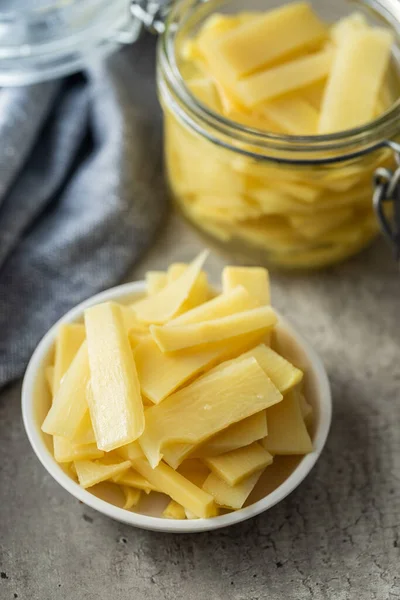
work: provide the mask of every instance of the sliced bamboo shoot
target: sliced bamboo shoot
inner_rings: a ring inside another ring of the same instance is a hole
[[[147,292],[150,296],[155,294],[162,290],[167,284],[167,273],[160,271],[150,271],[146,273],[146,282]]]
[[[237,27],[232,31],[225,34],[215,48],[215,61],[220,60],[225,67],[234,73],[235,78],[239,78],[301,49],[309,48],[327,38],[327,28],[313,12],[309,4],[305,2],[299,2],[286,5],[268,12],[263,16]]]
[[[42,430],[48,434],[61,436],[69,439],[73,439],[88,409],[87,398],[87,389],[90,376],[87,345],[85,341],[81,346],[74,358],[68,370],[62,379],[61,384],[56,394],[52,405],[42,425]]]
[[[98,449],[96,443],[84,444],[80,444],[69,440],[60,436],[54,436],[53,443],[54,458],[59,463],[67,463],[75,461],[88,460],[92,460],[101,458],[104,456],[104,452]]]
[[[139,320],[146,323],[165,323],[176,315],[184,302],[188,299],[193,288],[197,280],[202,267],[207,257],[208,251],[204,251],[193,261],[182,275],[173,282],[169,284],[159,292],[140,301],[134,304],[133,307]]]
[[[252,475],[247,479],[235,486],[231,486],[217,476],[213,473],[210,474],[203,485],[203,490],[205,491],[213,497],[217,505],[225,508],[234,509],[241,509],[248,497],[256,485],[263,471],[260,471]]]
[[[313,410],[312,405],[308,402],[303,394],[299,394],[299,399],[300,407],[303,419],[308,430],[309,430],[312,424],[313,418]]]
[[[248,291],[243,286],[239,286],[229,292],[221,294],[205,303],[183,314],[169,322],[170,326],[193,324],[216,319],[254,308],[258,305],[256,299],[252,298]]]
[[[266,411],[261,411],[241,421],[230,426],[197,448],[191,455],[191,457],[214,457],[251,444],[256,441],[260,440],[268,434],[266,415]]]
[[[62,379],[82,344],[85,338],[85,329],[83,324],[64,324],[59,327],[55,345],[54,381],[54,395],[57,393]]]
[[[303,379],[303,372],[288,361],[282,356],[264,344],[262,344],[242,355],[242,358],[254,357],[279,391],[283,394],[298,384]]]
[[[101,459],[95,462],[87,460],[83,461],[75,461],[74,463],[79,482],[82,487],[87,488],[97,484],[98,483],[111,479],[120,473],[129,469],[131,465],[129,461],[123,461],[118,463],[110,464],[107,461],[103,463]]]
[[[211,296],[206,273],[201,271],[189,297],[180,308],[179,314],[185,313],[189,310],[200,305],[209,300]],[[188,265],[184,263],[172,263],[168,269],[167,278],[168,276],[168,283],[171,283],[180,277],[188,269]]]
[[[346,130],[362,125],[373,118],[376,103],[389,63],[393,36],[390,31],[381,29],[356,30],[346,35],[338,46],[332,66],[321,109],[318,133],[323,134]]]
[[[126,445],[117,448],[115,452],[122,458],[125,460],[129,460],[131,461],[144,456],[141,448],[138,442],[133,442]]]
[[[271,407],[267,410],[268,428],[268,435],[264,438],[263,443],[264,448],[272,454],[285,455],[300,455],[309,453],[313,451],[313,445],[303,419],[298,393],[294,390],[285,395],[283,401],[279,403],[279,406]]]
[[[87,411],[84,416],[80,425],[72,441],[79,444],[91,444],[96,442],[96,440],[93,428],[89,411]]]
[[[329,49],[301,57],[294,60],[250,76],[240,81],[235,84],[235,91],[245,106],[251,108],[263,102],[266,102],[275,98],[302,88],[328,77],[334,55],[333,50]]]
[[[204,77],[200,78],[192,79],[187,82],[187,85],[190,90],[195,96],[199,100],[208,107],[217,112],[221,112],[221,105],[215,85],[211,79]]]
[[[185,509],[182,505],[178,503],[173,500],[171,500],[163,512],[162,515],[164,518],[180,520],[182,519],[186,519]]]
[[[244,360],[238,359],[216,373],[207,374],[185,388],[173,394],[159,405],[149,408],[146,412],[146,429],[138,442],[153,468],[159,463],[164,452],[165,458],[173,467],[177,467],[196,445],[229,426],[280,401],[283,398],[253,357]],[[188,444],[188,451],[179,454],[178,462],[172,461],[168,453],[168,446],[175,444]]]
[[[151,326],[150,328],[153,338],[163,352],[172,352],[186,348],[191,348],[225,340],[233,339],[241,335],[254,333],[260,331],[267,331],[275,325],[277,321],[276,315],[272,308],[268,306],[256,308],[236,314],[205,322],[186,325],[177,325]]]
[[[45,370],[45,375],[48,386],[51,396],[55,395],[54,394],[54,366],[47,366]]]
[[[141,491],[127,486],[122,486],[122,488],[125,498],[125,502],[122,509],[129,510],[138,504],[140,500],[141,496]]]
[[[207,518],[215,516],[217,512],[213,497],[192,483],[179,473],[164,463],[162,462],[153,469],[145,459],[138,459],[134,461],[134,467],[138,471],[160,491],[170,496],[174,500],[185,508],[189,509],[200,518]]]
[[[177,471],[187,479],[197,486],[201,488],[204,482],[207,478],[210,472],[210,470],[206,464],[202,461],[197,459],[189,458],[182,463],[178,468]]]
[[[139,382],[131,349],[119,307],[111,303],[105,303],[85,310],[85,318],[90,366],[92,394],[88,395],[89,407],[98,447],[107,451],[120,447],[137,439],[142,433],[144,429],[144,414]]]
[[[259,267],[236,267],[228,266],[223,269],[222,278],[223,292],[228,293],[239,285],[242,285],[248,292],[251,297],[257,299],[259,305],[270,305],[270,290],[269,275],[266,269]]]
[[[316,135],[318,126],[319,113],[308,101],[298,96],[289,96],[287,97],[278,98],[259,109],[260,112],[273,122],[277,124],[282,131],[291,135]]]
[[[220,456],[207,458],[204,459],[205,464],[220,478],[224,480],[228,485],[233,486],[237,485],[248,478],[255,473],[263,469],[273,462],[273,457],[259,443],[255,442],[248,446],[234,450]]]
[[[154,404],[158,404],[190,379],[226,357],[238,354],[248,346],[249,342],[248,337],[241,337],[228,345],[224,344],[203,349],[184,350],[168,354],[163,353],[153,339],[147,339],[141,342],[135,349],[134,357],[142,392],[144,396],[150,399]]]
[[[137,472],[132,469],[128,470],[114,477],[113,480],[120,485],[128,487],[132,487],[144,491],[147,495],[152,491],[158,491],[155,486],[148,481],[141,475]]]

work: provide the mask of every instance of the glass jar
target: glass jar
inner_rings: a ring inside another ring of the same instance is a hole
[[[142,27],[140,21],[132,18],[129,0],[41,0],[2,0],[0,8],[0,85],[5,86],[32,84],[69,74],[80,70],[91,61],[104,57],[119,48],[121,43],[134,41],[138,36]]]
[[[318,268],[345,259],[366,247],[377,234],[379,227],[372,208],[373,175],[377,168],[390,167],[394,164],[393,148],[398,149],[396,142],[400,136],[400,102],[396,101],[388,110],[365,126],[334,134],[302,137],[268,133],[231,120],[213,111],[195,97],[186,84],[190,64],[185,61],[183,50],[185,43],[196,34],[209,16],[216,12],[228,14],[246,11],[269,10],[287,2],[271,0],[226,0],[222,1],[186,0],[175,4],[169,16],[164,34],[159,42],[158,61],[158,90],[164,113],[165,133],[164,142],[168,181],[174,199],[185,217],[208,238],[246,262],[289,268]],[[391,28],[395,37],[391,67],[394,92],[399,97],[399,50],[400,4],[395,0],[370,0],[356,6],[372,23]],[[343,0],[313,0],[313,8],[324,21],[332,22],[353,12],[357,3]]]

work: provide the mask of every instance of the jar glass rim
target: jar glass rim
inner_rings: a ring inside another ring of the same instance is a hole
[[[210,4],[209,13],[214,12],[216,5],[224,5],[230,0],[221,0],[217,2],[209,0],[179,0],[173,7],[167,21],[165,31],[160,40],[158,48],[159,66],[159,86],[161,95],[168,97],[169,102],[173,105],[174,111],[186,124],[215,143],[254,158],[263,159],[263,154],[273,152],[276,156],[264,156],[270,160],[300,164],[319,163],[327,164],[350,160],[386,146],[392,147],[396,145],[393,139],[400,133],[400,99],[378,117],[361,126],[332,134],[300,136],[270,133],[238,123],[212,110],[196,98],[185,83],[177,61],[175,39],[181,29],[196,13],[199,8]],[[390,0],[363,0],[363,4],[372,9],[390,25],[397,35],[397,39],[400,46],[400,9]],[[399,13],[399,19],[395,16],[396,8]],[[293,154],[293,158],[288,158],[288,153]]]

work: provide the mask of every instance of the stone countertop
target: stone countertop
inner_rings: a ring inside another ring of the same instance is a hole
[[[314,470],[295,492],[271,510],[247,522],[217,532],[179,535],[156,533],[130,528],[100,515],[72,498],[46,473],[31,450],[22,425],[20,406],[20,383],[9,387],[0,394],[0,600],[263,600],[394,600],[400,597],[400,332],[399,321],[400,275],[385,244],[381,240],[360,256],[332,269],[310,275],[272,274],[273,304],[298,327],[324,359],[333,388],[334,416],[327,446]],[[172,261],[189,261],[202,246],[202,242],[177,216],[173,216],[150,252],[130,275],[132,279],[141,278],[147,269],[163,269]],[[217,279],[225,260],[213,253],[207,264],[211,277]]]
[[[400,596],[400,402],[399,319],[400,277],[384,244],[380,241],[362,255],[338,267],[311,276],[272,274],[274,305],[298,327],[320,353],[328,369],[333,390],[334,418],[326,449],[311,474],[293,494],[266,513],[234,527],[210,533],[177,535],[141,531],[112,521],[74,500],[47,474],[32,452],[23,429],[20,412],[20,385],[11,386],[0,395],[0,571],[0,599],[43,600],[255,600],[267,598],[271,600],[394,600]],[[163,269],[172,261],[189,260],[202,246],[201,240],[175,215],[150,252],[132,274],[132,279],[141,278],[147,269]],[[225,261],[214,253],[209,260],[209,274],[216,280]]]

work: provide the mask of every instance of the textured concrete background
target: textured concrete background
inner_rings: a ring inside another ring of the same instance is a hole
[[[334,420],[327,447],[313,472],[291,496],[270,511],[246,523],[213,533],[190,535],[160,534],[138,530],[113,522],[74,500],[47,475],[29,447],[21,421],[19,384],[0,395],[0,599],[43,600],[127,600],[131,598],[155,600],[314,600],[394,600],[400,597],[400,407],[399,396],[400,368],[399,354],[400,340],[399,316],[400,276],[382,242],[349,263],[310,277],[273,276],[274,305],[300,329],[322,355],[330,375],[334,398]],[[190,260],[202,244],[177,218],[173,218],[156,246],[131,276],[139,279],[148,268],[163,268],[173,260]],[[214,254],[208,263],[211,276],[218,277],[223,261]]]
[[[265,514],[238,526],[213,533],[180,536],[141,531],[113,522],[74,500],[47,475],[31,450],[22,426],[20,410],[20,385],[11,386],[0,395],[0,600],[235,600],[394,600],[400,597],[400,359],[400,274],[383,242],[379,242],[362,255],[338,267],[310,276],[273,275],[273,299],[275,306],[297,326],[320,353],[328,369],[334,395],[334,419],[327,447],[313,472],[291,496]],[[201,246],[200,240],[175,216],[153,249],[132,274],[132,279],[140,278],[147,269],[165,268],[172,260],[190,260]],[[150,65],[143,64],[143,92],[152,94],[153,76]],[[224,261],[214,254],[208,262],[210,275],[217,278]]]

